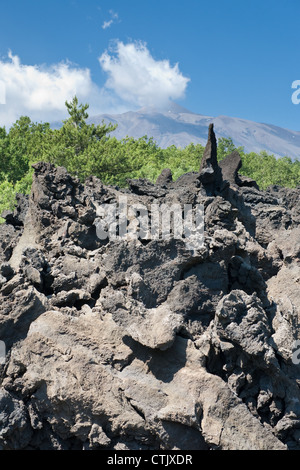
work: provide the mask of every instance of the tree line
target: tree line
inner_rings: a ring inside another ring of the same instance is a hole
[[[89,104],[79,104],[76,95],[71,102],[65,102],[69,117],[59,129],[52,129],[49,123],[35,123],[27,116],[22,117],[14,123],[8,131],[4,127],[0,127],[0,216],[3,210],[13,208],[16,193],[28,194],[31,189],[33,170],[31,165],[41,160],[65,167],[71,175],[78,177],[83,182],[91,175],[98,177],[103,183],[121,186],[126,186],[127,178],[146,178],[154,182],[164,168],[170,168],[174,179],[189,171],[198,171],[204,151],[203,145],[191,143],[183,149],[173,145],[165,149],[160,148],[153,139],[146,136],[138,139],[129,137],[119,140],[112,135],[117,126],[103,122],[99,125],[87,124]],[[246,153],[242,147],[238,147],[242,162],[241,174],[255,180],[262,190],[273,184],[293,188],[300,184],[300,160],[293,161],[289,156],[278,158],[264,151],[257,153]],[[219,138],[218,143],[218,161],[236,149],[231,138]]]

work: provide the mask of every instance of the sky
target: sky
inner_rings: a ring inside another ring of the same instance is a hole
[[[166,107],[171,100],[193,112],[209,116],[223,115],[272,124],[300,132],[300,0],[184,0],[31,0],[11,0],[1,5],[0,28],[0,126],[9,126],[22,115],[28,115],[34,122],[63,120],[67,117],[65,102],[76,94],[82,103],[90,103],[89,114],[119,113],[138,109],[145,106]]]

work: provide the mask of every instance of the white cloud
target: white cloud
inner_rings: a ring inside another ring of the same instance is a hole
[[[169,60],[155,60],[152,56],[144,43],[130,43],[125,45],[123,42],[117,42],[115,49],[109,52],[104,52],[99,59],[100,64],[102,68],[109,76],[105,86],[117,94],[123,100],[129,103],[141,106],[165,106],[171,100],[183,98],[189,79],[183,76],[179,69],[178,64],[171,66]]]
[[[104,29],[104,30],[108,28],[114,23],[118,21],[119,19],[118,13],[117,13],[112,10],[109,11],[111,17],[110,20],[104,21],[102,25],[102,29]]]
[[[33,121],[52,121],[64,119],[66,116],[65,100],[71,100],[75,93],[81,102],[93,102],[96,106],[100,104],[101,99],[108,99],[92,81],[90,70],[82,68],[67,62],[55,64],[51,66],[37,65],[23,65],[19,57],[9,52],[7,60],[0,60],[0,74],[3,91],[2,89],[2,96],[5,91],[5,104],[0,104],[0,126],[4,125],[8,126],[22,115],[28,115]]]
[[[3,106],[6,102],[6,88],[4,83],[1,79],[0,81],[0,104],[3,104]]]
[[[108,28],[112,25],[113,21],[114,20],[110,20],[108,21],[104,21],[102,26],[102,30],[103,28],[104,30]]]
[[[114,50],[103,53],[99,59],[100,64],[103,70],[108,76],[106,83],[102,88],[93,81],[90,70],[68,62],[63,62],[51,65],[29,65],[23,64],[18,56],[10,52],[5,59],[0,59],[0,126],[8,127],[20,117],[26,115],[30,117],[34,122],[49,122],[60,121],[68,117],[65,105],[66,100],[70,101],[76,93],[80,103],[90,103],[89,116],[104,113],[121,113],[137,107],[150,105],[161,107],[167,105],[169,100],[175,100],[183,97],[189,79],[183,76],[179,70],[178,64],[171,66],[168,60],[157,61],[151,55],[145,44],[139,43],[130,43],[126,45],[118,41]]]

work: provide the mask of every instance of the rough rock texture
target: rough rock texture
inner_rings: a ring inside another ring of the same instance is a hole
[[[200,180],[202,184],[205,188],[207,194],[212,194],[213,196],[215,190],[220,188],[222,184],[222,172],[218,164],[217,159],[217,144],[215,135],[214,130],[214,125],[210,123],[208,133],[208,140],[204,152],[200,167]]]
[[[6,343],[6,360],[0,370],[0,449],[189,449],[252,450],[300,449],[300,366],[292,358],[299,335],[300,301],[300,188],[292,190],[274,187],[262,192],[249,180],[238,177],[239,162],[236,155],[223,161],[222,170],[217,166],[214,132],[210,127],[206,157],[199,173],[188,173],[174,182],[169,171],[163,172],[156,185],[144,180],[131,180],[126,190],[106,186],[92,176],[84,185],[69,176],[65,169],[42,163],[36,164],[30,199],[18,196],[16,211],[4,214],[7,223],[0,225],[0,339]],[[197,252],[188,249],[184,241],[173,237],[162,240],[143,238],[100,240],[96,229],[101,205],[116,203],[120,195],[127,196],[129,204],[203,204],[205,211],[204,244]]]
[[[231,154],[221,161],[219,163],[220,168],[221,168],[223,180],[226,180],[230,182],[228,183],[234,184],[238,184],[239,182],[238,170],[242,167],[242,162],[239,154],[237,150],[234,150]]]

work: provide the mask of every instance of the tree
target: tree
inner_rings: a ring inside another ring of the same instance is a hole
[[[218,139],[218,143],[217,156],[218,161],[220,161],[235,150],[236,150],[240,153],[244,153],[244,148],[242,147],[238,147],[238,148],[235,146],[231,137],[225,138],[226,137],[222,137]]]
[[[47,123],[34,124],[28,116],[23,116],[13,124],[8,133],[1,130],[0,135],[0,159],[2,175],[1,180],[6,179],[14,183],[22,178],[28,171],[31,166],[31,164],[39,159],[42,159],[43,147],[46,135],[50,129],[50,125]]]
[[[49,138],[43,156],[45,160],[60,166],[65,166],[70,173],[78,175],[82,173],[80,166],[85,164],[83,158],[83,154],[87,155],[87,150],[100,141],[107,139],[109,134],[115,130],[117,125],[107,124],[103,121],[100,125],[89,124],[86,122],[88,118],[87,110],[89,106],[88,104],[82,105],[78,105],[78,100],[76,95],[71,102],[66,102],[66,106],[70,117],[63,122],[63,126],[59,129],[52,130],[47,137]]]
[[[67,108],[70,117],[68,121],[64,121],[65,123],[70,122],[75,128],[79,127],[79,128],[86,124],[86,120],[88,117],[88,113],[86,112],[89,107],[88,103],[84,105],[82,104],[81,103],[78,107],[78,99],[76,95],[75,95],[72,100],[71,102],[66,101],[65,104]]]
[[[85,137],[83,141],[85,145],[89,144],[93,140],[99,140],[103,139],[106,135],[114,131],[117,127],[117,125],[113,125],[110,123],[106,125],[103,119],[101,124],[96,126],[93,124],[87,124],[87,120],[89,116],[87,112],[86,112],[89,107],[88,103],[84,105],[82,104],[78,105],[78,99],[75,95],[71,102],[65,102],[66,107],[68,112],[70,116],[68,120],[63,121],[64,125],[61,129],[70,131],[70,128],[75,128],[77,132],[77,136]]]
[[[0,183],[4,180],[9,170],[9,155],[8,151],[9,143],[9,138],[6,131],[5,127],[1,127],[3,128],[0,128]]]

